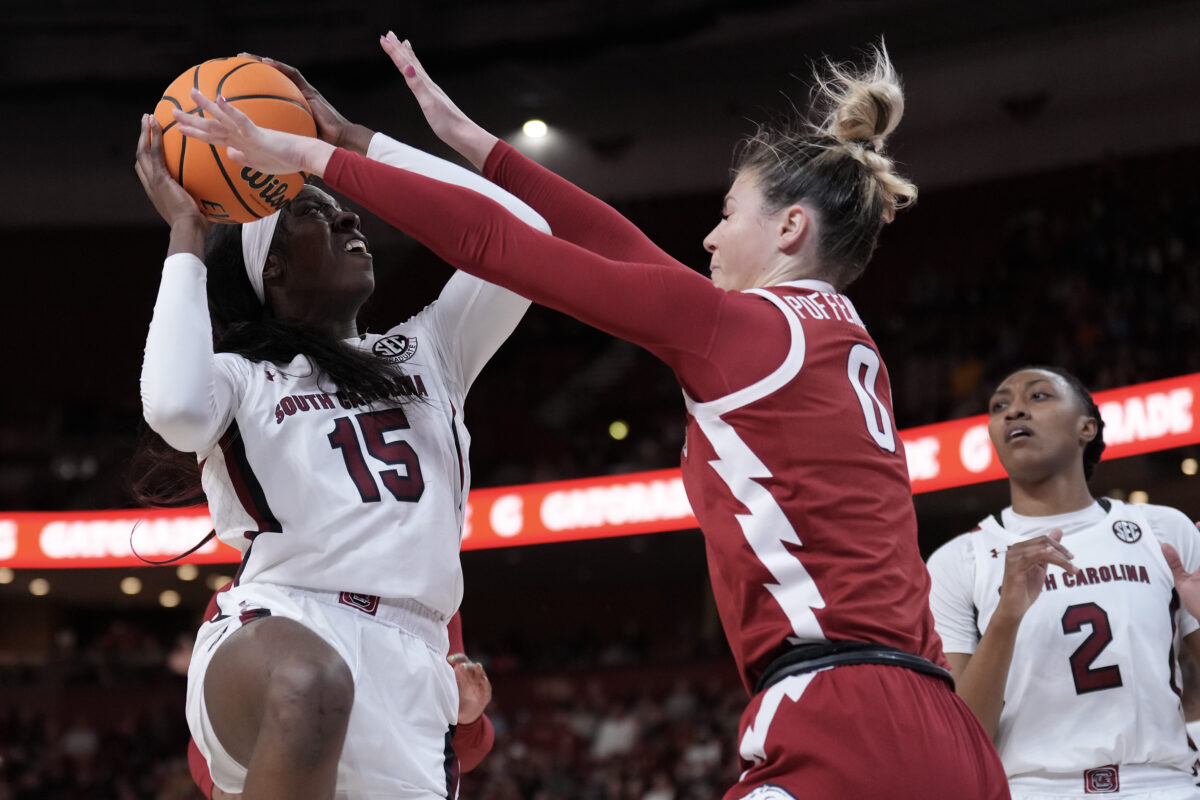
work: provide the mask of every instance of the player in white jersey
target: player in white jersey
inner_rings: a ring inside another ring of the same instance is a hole
[[[1187,516],[1172,508],[1093,498],[1086,484],[1103,450],[1103,423],[1093,399],[1075,377],[1057,368],[1035,367],[1014,372],[995,390],[989,405],[989,435],[1009,478],[1012,504],[942,547],[929,560],[932,611],[961,695],[993,737],[1007,773],[1014,799],[1086,797],[1099,794],[1160,800],[1200,796],[1190,773],[1196,756],[1185,731],[1177,653],[1181,641],[1192,655],[1200,653],[1200,623],[1180,605],[1162,544],[1172,545],[1193,570],[1200,564],[1200,535]]]
[[[187,714],[194,738],[220,790],[252,800],[271,798],[428,798],[454,796],[457,772],[448,748],[459,708],[454,673],[448,662],[446,625],[461,600],[460,538],[470,478],[462,404],[473,379],[522,317],[529,301],[464,273],[455,273],[434,303],[384,334],[359,334],[355,318],[374,287],[372,257],[353,213],[341,210],[331,196],[309,184],[276,215],[243,226],[208,226],[194,201],[166,173],[158,124],[146,116],[138,146],[137,171],[151,200],[172,230],[145,354],[142,377],[143,412],[151,428],[176,450],[196,454],[217,536],[244,552],[235,587],[220,596],[220,611],[200,628],[189,672]],[[291,68],[277,64],[301,87],[313,109],[321,137],[393,165],[474,188],[547,233],[545,221],[521,202],[472,173],[347,122]]]

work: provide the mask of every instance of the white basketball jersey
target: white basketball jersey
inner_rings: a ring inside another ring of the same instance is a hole
[[[237,579],[416,600],[449,619],[461,601],[462,581],[458,555],[470,475],[468,455],[470,437],[462,421],[467,386],[487,358],[511,332],[528,301],[464,273],[456,273],[436,303],[382,335],[368,335],[357,345],[383,356],[404,370],[404,396],[375,402],[337,392],[328,378],[317,379],[304,355],[284,367],[219,353],[216,362],[239,404],[218,443],[200,454],[202,481],[218,537],[245,552]]]
[[[995,744],[1009,775],[1070,773],[1105,765],[1154,764],[1190,773],[1194,755],[1189,748],[1180,701],[1180,678],[1176,654],[1180,637],[1198,629],[1196,620],[1180,609],[1169,569],[1159,547],[1162,540],[1175,545],[1190,570],[1200,561],[1197,533],[1187,517],[1172,508],[1105,501],[1078,512],[1050,517],[1021,517],[1008,509],[942,547],[928,562],[933,582],[931,605],[946,652],[973,653],[997,606],[1008,545],[1061,528],[1064,542],[1081,574],[1071,575],[1051,565],[1043,591],[1023,618],[1018,631]]]

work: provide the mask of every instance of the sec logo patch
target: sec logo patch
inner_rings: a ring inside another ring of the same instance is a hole
[[[372,351],[381,358],[393,363],[400,363],[411,359],[417,350],[417,339],[408,337],[400,334],[396,334],[382,338],[372,346]]]
[[[1134,543],[1140,540],[1142,532],[1140,528],[1136,523],[1125,520],[1118,520],[1113,525],[1113,531],[1116,537],[1122,541],[1128,543]]]

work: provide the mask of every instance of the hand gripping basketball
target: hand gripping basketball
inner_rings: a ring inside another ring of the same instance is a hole
[[[187,114],[177,109],[172,113],[181,132],[216,146],[225,146],[231,159],[238,163],[261,171],[274,173],[299,171],[322,175],[333,149],[331,145],[309,137],[259,127],[245,114],[220,97],[215,101],[205,97],[198,89],[191,89],[191,99],[205,112],[203,116]]]

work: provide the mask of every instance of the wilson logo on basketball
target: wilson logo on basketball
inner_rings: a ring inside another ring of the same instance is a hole
[[[382,338],[373,345],[372,350],[378,356],[393,363],[399,363],[411,359],[417,350],[417,339],[398,334]]]
[[[289,184],[281,181],[275,175],[269,174],[265,175],[261,172],[245,166],[241,171],[240,176],[264,203],[277,210],[289,200]]]
[[[1123,520],[1119,520],[1113,524],[1113,531],[1116,537],[1122,541],[1131,544],[1140,540],[1142,533],[1140,527],[1134,522]]]

